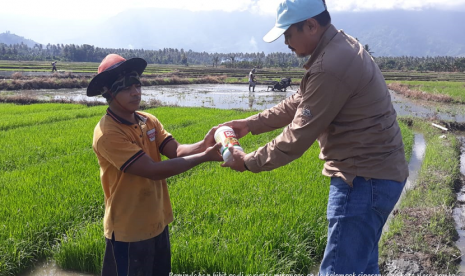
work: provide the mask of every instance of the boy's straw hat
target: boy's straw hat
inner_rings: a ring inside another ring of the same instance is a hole
[[[94,96],[101,95],[104,91],[104,87],[110,87],[117,80],[119,76],[132,71],[136,71],[140,76],[146,68],[147,63],[144,59],[140,58],[133,58],[127,60],[120,56],[116,54],[108,54],[102,61],[98,68],[98,74],[92,79],[87,88],[87,96],[91,97]]]

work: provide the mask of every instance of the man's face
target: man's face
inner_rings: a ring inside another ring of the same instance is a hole
[[[319,37],[315,35],[315,33],[309,25],[305,24],[302,30],[298,30],[295,24],[289,27],[284,33],[285,43],[298,57],[303,57],[311,55],[315,49],[318,43]]]
[[[118,93],[116,94],[115,99],[125,108],[130,111],[134,112],[140,108],[141,94],[141,85],[139,84],[134,84],[132,85],[127,87],[122,90]],[[110,102],[113,103],[114,101]]]

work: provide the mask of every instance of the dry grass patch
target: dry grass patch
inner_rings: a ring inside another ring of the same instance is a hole
[[[410,89],[408,85],[403,84],[396,82],[391,83],[387,84],[388,88],[398,93],[403,95],[408,98],[418,99],[429,100],[427,101],[446,102],[448,103],[456,101],[453,98],[447,95],[434,94],[423,92],[424,91]]]

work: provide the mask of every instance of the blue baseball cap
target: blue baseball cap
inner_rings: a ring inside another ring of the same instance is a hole
[[[313,17],[321,13],[326,10],[325,3],[321,0],[283,0],[279,5],[277,9],[277,14],[275,26],[262,38],[266,42],[272,42],[279,38],[291,25],[305,20]]]

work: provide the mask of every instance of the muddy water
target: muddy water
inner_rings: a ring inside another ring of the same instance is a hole
[[[254,93],[248,91],[248,85],[214,84],[194,84],[192,85],[167,85],[143,87],[143,93],[142,98],[144,101],[157,100],[166,105],[173,105],[187,107],[206,107],[226,109],[262,110],[273,106],[294,93],[296,90],[289,90],[286,92],[280,92],[266,91],[268,86],[263,86],[257,85]],[[465,121],[465,105],[446,105],[424,101],[413,101],[395,93],[396,92],[390,91],[394,107],[400,116],[411,116],[423,118],[436,118],[441,120],[454,121],[461,123]],[[67,99],[80,101],[84,100],[89,101],[98,101],[105,102],[105,98],[99,97],[90,98],[85,95],[85,89],[61,89],[57,90],[23,90],[12,92],[2,92],[7,95],[20,94],[31,96],[35,96],[44,99]]]
[[[416,133],[414,139],[414,144],[411,159],[410,157],[409,168],[409,176],[405,185],[404,191],[412,189],[417,178],[418,178],[418,174],[424,159],[426,148],[426,143],[423,135],[418,133]]]
[[[414,139],[414,143],[411,157],[408,165],[409,169],[409,176],[407,180],[401,195],[394,209],[395,211],[398,207],[403,197],[407,191],[413,188],[417,180],[419,171],[422,165],[425,154],[426,148],[426,143],[423,134],[416,133]],[[389,223],[393,216],[392,212],[383,228],[383,232],[388,231],[389,227]]]
[[[55,263],[56,262],[50,261],[52,262],[46,262],[39,264],[38,264],[33,268],[20,275],[23,276],[95,276],[91,274],[77,273],[78,272],[65,271],[59,268]]]
[[[393,104],[399,116],[411,116],[421,118],[432,118],[445,121],[455,121],[459,123],[465,123],[465,105],[455,104],[445,104],[430,102],[422,100],[417,100],[413,101],[394,92],[395,91],[390,91]]]
[[[296,90],[287,90],[287,92],[279,92],[267,91],[267,86],[256,86],[255,92],[248,92],[248,85],[208,84],[195,84],[193,85],[167,85],[143,87],[142,94],[142,100],[148,102],[152,100],[158,100],[164,105],[170,105],[186,107],[203,107],[227,109],[262,110],[273,106],[294,93]],[[60,89],[56,90],[21,90],[13,93],[17,94],[37,97],[41,99],[66,99],[78,101],[98,101],[105,102],[104,97],[87,97],[85,94],[85,89]]]
[[[460,275],[465,275],[465,185],[463,185],[461,189],[457,194],[457,202],[456,206],[453,211],[453,215],[456,225],[456,229],[459,235],[459,239],[456,242],[457,247],[461,250],[462,255],[459,270]],[[460,139],[462,144],[461,148],[460,167],[461,176],[465,176],[465,137],[462,136]]]

